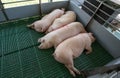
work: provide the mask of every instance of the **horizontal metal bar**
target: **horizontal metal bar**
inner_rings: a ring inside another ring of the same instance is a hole
[[[102,17],[97,14],[95,14],[95,15],[101,19],[103,21],[108,24],[110,24],[108,25],[115,29],[119,31],[120,33],[120,30],[116,27],[110,23]],[[112,16],[101,9],[99,7],[99,11],[108,16],[111,18],[112,18],[117,21],[119,22],[119,21],[115,19],[116,18]],[[84,7],[94,14],[95,12],[93,11],[85,5],[83,4],[81,5]],[[111,9],[113,10],[117,10],[115,9],[104,3],[104,6],[106,6]],[[95,6],[91,3],[85,0],[85,1],[95,8],[98,8]],[[78,2],[79,2],[79,1],[78,0]]]
[[[100,11],[111,18],[120,23],[120,21],[116,20],[115,17],[112,16],[101,9],[99,9]]]
[[[82,6],[83,6],[91,12],[94,13],[94,11],[93,11],[85,5],[83,3]]]
[[[115,20],[119,23],[120,23],[119,21],[115,19],[116,18],[112,16],[101,9],[99,9],[99,11],[111,18]],[[83,6],[91,12],[94,13],[94,11],[93,11],[85,5],[83,3],[82,6]],[[117,10],[111,7],[105,3],[104,4],[103,2],[104,6],[106,6],[111,9],[116,11]],[[95,8],[98,8],[96,6],[86,0],[84,1],[88,3]],[[119,10],[118,12],[120,13]],[[80,2],[79,0],[78,2]]]
[[[116,9],[105,3],[102,4],[104,5],[117,12],[120,13],[120,11],[117,11]]]
[[[94,14],[97,16],[106,23],[110,25],[108,26],[110,26],[115,29],[119,31],[120,33],[120,30],[114,25],[113,25],[100,16],[98,14]]]
[[[86,0],[84,1],[91,5],[95,8],[97,9],[97,7],[88,1]]]
[[[12,2],[2,3],[4,5],[5,4],[9,4],[22,2],[33,1],[35,0],[23,0],[25,1],[21,0],[23,1],[16,1]]]

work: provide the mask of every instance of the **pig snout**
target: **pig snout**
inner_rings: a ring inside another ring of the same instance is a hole
[[[45,47],[45,39],[39,38],[38,41],[38,43],[42,43],[37,47],[40,49],[44,49]]]
[[[42,43],[37,47],[40,49],[46,49],[51,47],[51,44],[47,43]]]
[[[44,42],[40,42],[42,43],[37,47],[40,49],[45,49],[47,46],[48,45]]]
[[[42,42],[41,43],[45,42],[45,39],[40,38],[39,37],[38,42]]]

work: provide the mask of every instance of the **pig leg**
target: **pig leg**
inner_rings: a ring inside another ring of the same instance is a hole
[[[72,57],[70,58],[69,59],[67,64],[65,64],[65,65],[71,74],[72,75],[75,77],[76,76],[75,73],[78,74],[80,74],[79,70],[77,70],[74,66]]]
[[[65,65],[65,66],[69,71],[70,73],[73,77],[77,76],[75,74],[68,65]]]
[[[86,52],[86,54],[90,54],[92,51],[92,47],[90,46],[88,46],[84,49],[88,50]]]

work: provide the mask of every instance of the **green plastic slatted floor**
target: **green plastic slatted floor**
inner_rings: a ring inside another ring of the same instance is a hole
[[[54,51],[54,49],[53,48],[45,50],[41,50],[36,47],[40,44],[37,43],[38,38],[39,38],[45,35],[44,33],[39,33],[33,30],[26,27],[26,25],[31,23],[34,21],[39,19],[39,17],[32,17],[30,18],[21,19],[19,20],[6,23],[0,24],[0,78],[69,78],[73,77],[69,74],[69,71],[65,68],[63,64],[61,64],[54,60],[52,54]],[[103,48],[96,42],[92,45],[93,48],[93,52],[89,55],[85,55],[84,53],[78,58],[77,58],[74,60],[76,68],[80,69],[78,70],[90,69],[98,66],[102,66],[109,62],[109,61],[113,60],[113,57],[107,53],[104,48]],[[76,76],[79,78],[81,78],[81,76]]]

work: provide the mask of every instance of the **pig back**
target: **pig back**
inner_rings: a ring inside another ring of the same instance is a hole
[[[62,42],[64,40],[71,37],[76,35],[84,31],[82,30],[85,30],[84,27],[80,27],[83,26],[78,22],[74,22],[69,24],[68,25],[63,27],[59,29],[54,31],[54,34],[55,32],[57,36],[57,40],[58,44]]]
[[[83,33],[79,34],[70,38],[65,40],[60,44],[58,46],[56,49],[56,52],[59,52],[60,49],[60,54],[62,52],[72,52],[72,54],[74,57],[75,59],[77,57],[82,53],[86,46],[90,46],[91,45],[91,41],[87,33]],[[63,54],[64,54],[65,53],[63,53]]]

